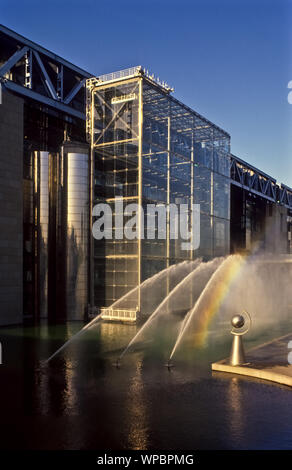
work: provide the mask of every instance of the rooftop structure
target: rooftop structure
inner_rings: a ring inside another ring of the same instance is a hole
[[[89,78],[91,74],[76,66],[68,61],[39,45],[4,26],[0,24],[0,40],[1,46],[0,69],[0,83],[4,84],[6,88],[21,95],[32,99],[68,114],[81,119],[85,119],[85,92],[85,80]]]

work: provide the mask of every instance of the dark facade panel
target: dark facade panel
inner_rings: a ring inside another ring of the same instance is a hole
[[[292,254],[291,236],[292,228],[292,211],[284,206],[270,200],[260,195],[247,190],[243,187],[231,184],[231,219],[230,226],[231,248],[231,253],[235,253],[240,252],[244,253],[271,254]]]
[[[23,169],[23,100],[3,90],[0,108],[0,140],[1,144],[0,155],[0,269],[0,325],[13,324],[22,322],[22,304],[23,288],[22,284],[23,268],[23,181],[22,173]]]

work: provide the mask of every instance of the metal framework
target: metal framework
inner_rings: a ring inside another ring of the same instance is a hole
[[[194,202],[201,205],[204,235],[201,247],[202,255],[207,256],[226,254],[229,249],[229,169],[230,137],[228,133],[173,97],[170,87],[145,71],[140,65],[132,68],[87,80],[87,137],[91,147],[92,179],[93,200],[99,200],[100,194],[105,201],[111,205],[117,196],[122,203],[139,202],[139,209],[144,204],[190,204]],[[97,244],[92,249],[98,270],[104,270],[107,288],[104,305],[109,305],[148,277],[171,264],[195,257],[193,251],[182,251],[180,238],[174,241],[171,237],[170,212],[166,217],[166,240],[152,239],[151,243],[139,236],[132,242],[118,239],[106,242],[102,268],[98,259],[103,251]],[[131,299],[132,305],[142,312],[140,292],[138,288],[136,298]],[[138,233],[142,232],[141,218],[138,217]],[[168,293],[168,279],[165,288]],[[105,183],[101,191],[99,185]]]
[[[276,180],[270,176],[244,161],[233,155],[231,155],[231,170],[230,174],[231,178],[231,183],[240,187],[252,193],[260,196],[272,202],[280,204],[284,206],[288,209],[292,210],[292,189],[283,184],[278,184]]]
[[[0,86],[4,85],[7,88],[19,94],[37,101],[73,116],[85,120],[84,105],[85,107],[85,81],[93,75],[74,65],[53,53],[0,24],[0,42],[1,46],[0,69]]]
[[[146,69],[140,66],[130,68],[97,77],[92,77],[87,80],[87,135],[89,143],[91,136],[91,94],[93,89],[105,83],[109,85],[122,80],[138,77],[142,77],[147,81],[149,85],[153,85],[152,92],[150,87],[147,92],[147,96],[144,96],[144,104],[147,104],[147,98],[153,108],[155,99],[155,119],[160,121],[164,119],[167,114],[169,104],[163,95],[169,94],[175,90],[165,82],[161,82],[160,79],[149,73]],[[217,133],[220,139],[223,135],[229,139],[231,137],[227,132],[210,121],[172,96],[171,95],[172,108],[172,112],[175,116],[176,122],[176,132],[186,134],[192,137],[195,130],[196,134],[196,139],[200,137],[203,142],[205,136],[209,134],[210,128],[214,133],[214,139]],[[165,93],[160,95],[157,92],[157,87]]]

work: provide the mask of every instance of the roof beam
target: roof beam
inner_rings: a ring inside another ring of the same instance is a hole
[[[28,48],[29,47],[25,46],[23,48],[18,50],[1,66],[0,71],[0,77],[3,77],[6,73],[10,71],[13,66],[25,55],[28,50]]]
[[[24,37],[12,30],[8,28],[1,24],[0,25],[0,32],[1,32],[14,39],[18,42],[43,54],[49,58],[56,62],[61,63],[69,69],[69,70],[74,71],[84,77],[89,78],[93,76],[84,70],[66,60],[34,42]]]
[[[84,85],[86,80],[84,79],[83,79],[74,86],[72,90],[71,90],[67,96],[64,101],[65,104],[69,104],[75,96],[83,86]]]
[[[71,107],[53,99],[40,94],[32,90],[9,80],[3,82],[5,87],[21,95],[28,97],[60,111],[68,114],[83,120],[85,120],[85,113],[81,113],[81,112]]]
[[[34,50],[33,53],[41,69],[47,87],[52,98],[56,100],[58,99],[58,97],[55,89],[47,72],[41,59],[38,52]]]

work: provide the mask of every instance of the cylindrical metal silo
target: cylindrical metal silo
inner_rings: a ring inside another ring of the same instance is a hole
[[[88,302],[88,249],[89,191],[88,168],[89,157],[88,156],[88,146],[80,143],[69,142],[62,145],[62,191],[61,224],[62,228],[61,247],[63,254],[64,282],[64,304],[66,311],[66,318],[69,320],[83,320],[85,315]]]
[[[47,318],[48,314],[48,240],[49,218],[49,152],[39,152],[40,178],[40,195],[39,199],[40,215],[39,224],[40,222],[39,244],[40,282],[40,317]]]
[[[36,312],[40,318],[48,318],[48,246],[49,224],[49,152],[45,151],[36,151],[34,154],[34,201],[35,201],[33,214],[37,237],[37,246],[34,251],[34,255],[37,256],[37,263],[34,265],[37,266],[36,281],[38,294],[35,293],[36,299],[38,299],[38,306],[39,312]]]

